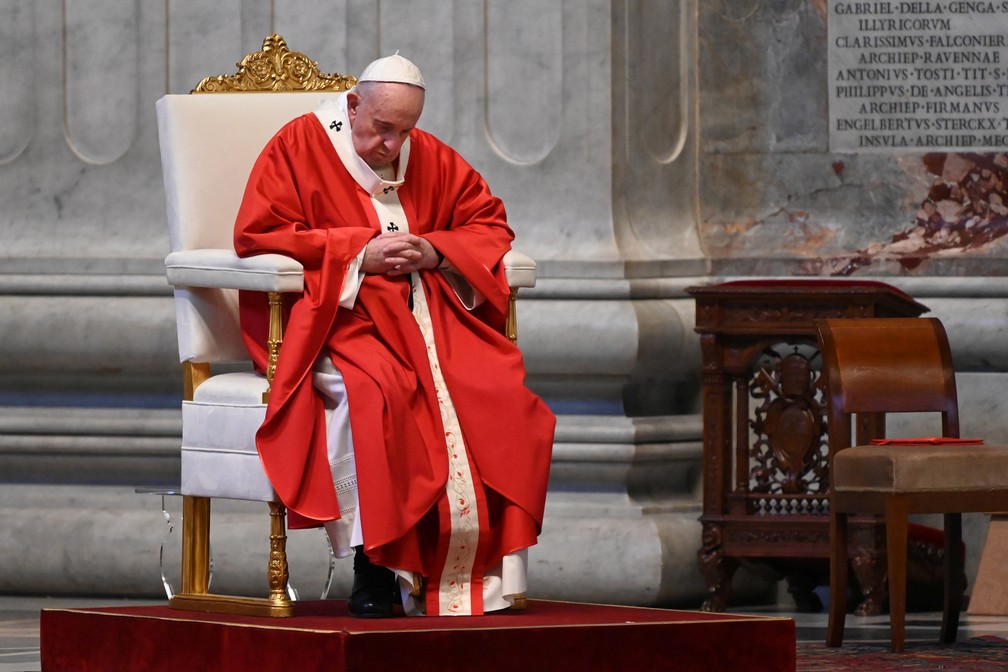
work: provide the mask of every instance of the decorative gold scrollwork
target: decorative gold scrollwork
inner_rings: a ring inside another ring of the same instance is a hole
[[[264,38],[262,51],[248,54],[237,64],[238,70],[234,75],[221,75],[205,77],[191,93],[215,92],[346,91],[357,83],[356,77],[348,75],[320,73],[317,62],[310,59],[303,53],[290,51],[284,38],[275,33]]]

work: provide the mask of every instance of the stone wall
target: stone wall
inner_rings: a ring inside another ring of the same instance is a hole
[[[107,590],[158,593],[161,582],[149,580],[157,506],[134,488],[170,488],[177,482],[180,385],[174,347],[173,310],[161,263],[168,249],[153,103],[163,93],[185,93],[207,74],[227,74],[272,31],[319,62],[323,71],[357,72],[374,57],[398,50],[420,64],[430,87],[421,126],[456,146],[506,202],[519,249],[539,260],[540,285],[523,294],[518,320],[531,383],[560,415],[546,529],[533,557],[532,581],[552,596],[622,602],[698,604],[704,590],[693,559],[699,537],[696,500],[700,451],[691,306],[682,289],[706,268],[693,223],[695,7],[690,3],[520,1],[503,3],[330,0],[139,3],[128,0],[0,3],[0,76],[23,94],[0,101],[0,203],[0,232],[6,244],[0,278],[0,412],[0,461],[3,507],[31,512],[35,525],[17,527],[19,543],[2,551],[18,559],[0,585],[18,591],[102,590],[100,585],[70,581],[69,563],[117,577]],[[89,536],[99,522],[114,520],[117,544],[97,543]],[[79,549],[62,570],[33,559]],[[254,544],[225,531],[223,544]],[[33,496],[44,487],[46,506]]]
[[[12,94],[0,99],[0,447],[0,506],[18,534],[0,546],[0,590],[25,592],[99,591],[158,594],[159,499],[134,488],[169,488],[177,482],[180,392],[172,302],[161,264],[168,245],[153,102],[166,93],[185,93],[207,74],[227,74],[272,31],[318,61],[324,72],[358,73],[373,57],[399,50],[421,66],[430,87],[421,126],[456,146],[506,202],[519,248],[539,261],[539,284],[521,295],[518,326],[531,384],[560,416],[546,526],[531,559],[531,587],[541,596],[625,603],[697,606],[706,591],[696,566],[700,485],[699,346],[686,287],[731,277],[820,274],[832,260],[889,237],[913,220],[926,166],[914,157],[831,155],[827,147],[825,1],[749,1],[541,0],[471,3],[430,0],[179,0],[152,2],[129,0],[0,0],[0,80]],[[885,278],[911,293],[947,321],[963,376],[964,426],[997,438],[1006,435],[998,394],[1006,364],[1000,345],[1008,284],[982,275],[1003,268],[996,248],[973,260],[925,261],[913,268],[876,258],[853,272]],[[224,504],[230,522],[218,543],[221,558],[258,541],[245,537],[260,514]],[[294,550],[313,576],[327,567],[318,537]],[[759,578],[739,576],[738,599],[772,599],[772,587]],[[72,580],[69,565],[111,583]],[[985,521],[977,522],[970,548],[980,545]],[[40,559],[64,557],[63,569]]]

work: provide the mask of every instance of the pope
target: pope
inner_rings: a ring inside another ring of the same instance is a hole
[[[354,556],[354,583],[349,602],[350,613],[363,617],[393,616],[397,602],[407,614],[470,615],[510,608],[526,589],[527,551],[541,531],[555,419],[543,401],[526,387],[522,354],[503,334],[509,294],[502,261],[513,239],[503,205],[476,170],[443,142],[418,128],[427,87],[417,66],[398,54],[371,62],[353,89],[285,125],[263,150],[252,171],[235,225],[234,245],[240,256],[279,252],[300,261],[305,271],[304,292],[284,307],[288,320],[265,419],[256,441],[265,470],[290,513],[292,526],[324,525],[338,557]],[[242,295],[240,302],[244,338],[258,368],[266,368],[266,310],[261,295]]]

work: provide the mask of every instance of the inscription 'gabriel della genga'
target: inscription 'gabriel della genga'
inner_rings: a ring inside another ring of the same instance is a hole
[[[928,31],[950,31],[952,23],[950,18],[944,18],[945,15],[967,15],[1004,13],[1008,12],[1008,0],[999,0],[998,2],[956,0],[949,2],[842,2],[835,4],[833,12],[839,16],[858,16],[858,29],[863,32]],[[962,45],[948,44],[943,46],[968,46]]]
[[[834,12],[839,15],[927,15],[989,13],[1008,12],[1008,1],[1003,0],[995,1],[986,0],[980,1],[954,0],[949,2],[840,2],[835,5]]]

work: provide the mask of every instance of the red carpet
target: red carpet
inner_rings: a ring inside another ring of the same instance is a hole
[[[987,636],[968,639],[947,645],[932,642],[908,641],[904,653],[893,653],[889,650],[888,641],[868,643],[845,643],[842,647],[834,648],[825,647],[824,642],[799,642],[797,649],[798,655],[797,672],[857,672],[867,670],[874,672],[921,672],[938,669],[944,672],[1003,672],[1008,669],[1008,641],[997,637]]]
[[[285,619],[227,616],[172,610],[166,606],[42,610],[40,624],[42,671],[47,672],[210,670],[217,672],[323,671],[414,672],[461,670],[488,672],[639,671],[674,670],[678,672],[729,670],[733,672],[794,672],[796,668],[795,623],[790,619],[530,600],[526,611],[477,617],[406,618],[363,620],[349,617],[343,600],[299,603],[295,617]]]

